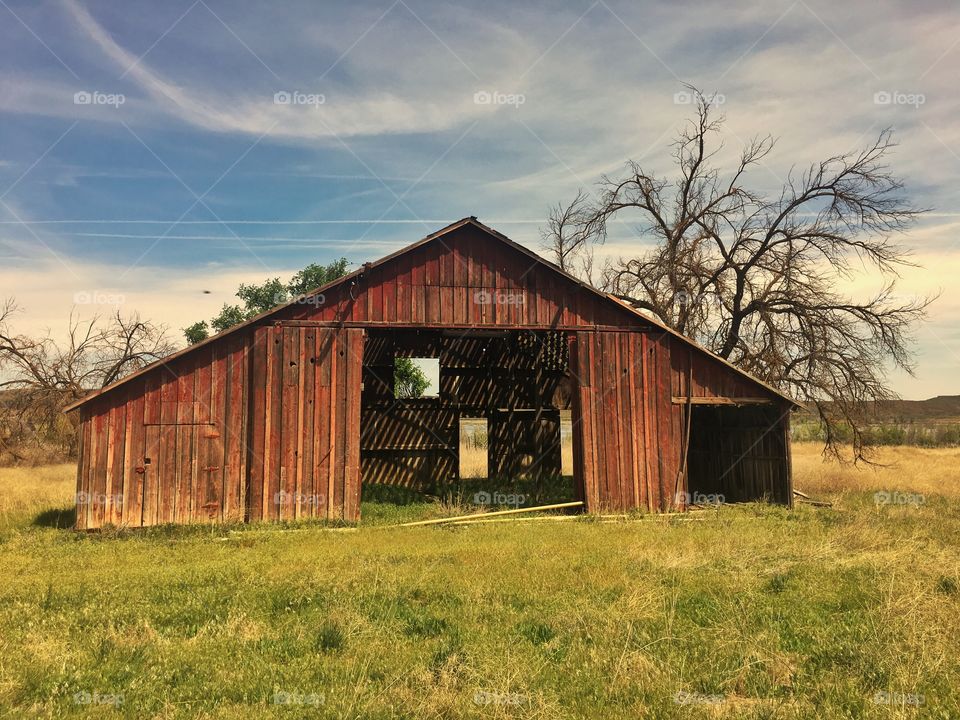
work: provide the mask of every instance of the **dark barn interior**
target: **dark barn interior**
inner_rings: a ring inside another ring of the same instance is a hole
[[[751,406],[697,405],[692,407],[690,438],[688,457],[688,491],[695,503],[698,495],[708,497],[707,502],[715,501],[719,497],[722,502],[742,502],[761,500],[790,504],[783,479],[789,476],[789,457],[785,433],[779,431],[781,409],[765,406]]]
[[[364,354],[361,411],[361,478],[363,483],[397,485],[440,496],[458,482],[461,419],[485,419],[488,439],[488,478],[505,481],[560,478],[561,468],[560,443],[560,411],[570,409],[572,381],[569,370],[569,352],[565,334],[554,331],[518,330],[483,330],[377,329],[368,332]],[[439,395],[409,399],[395,397],[394,362],[397,357],[439,359]]]

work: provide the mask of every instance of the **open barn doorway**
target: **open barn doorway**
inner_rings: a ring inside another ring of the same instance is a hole
[[[687,505],[701,505],[759,501],[768,501],[790,504],[790,477],[785,420],[787,411],[775,405],[693,405],[691,409],[691,420],[687,470]]]
[[[467,511],[527,507],[577,499],[581,496],[574,484],[570,430],[571,381],[567,344],[563,332],[521,330],[446,330],[430,328],[368,330],[365,352],[361,418],[361,471],[364,499],[434,499],[461,506]]]

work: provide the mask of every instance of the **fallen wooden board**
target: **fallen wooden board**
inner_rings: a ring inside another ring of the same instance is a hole
[[[575,501],[573,502],[561,503],[517,509],[456,516],[404,523],[387,527],[405,527],[422,526],[455,522],[457,521],[480,518],[487,518],[548,510],[580,507],[585,504],[581,501]]]
[[[817,507],[833,507],[833,504],[829,502],[817,501],[807,499],[799,498],[798,502],[809,505]]]
[[[512,517],[485,519],[480,518],[476,519],[467,519],[451,522],[450,525],[461,526],[469,525],[526,522],[549,521],[569,521],[582,520],[586,516],[576,515],[549,515],[551,516],[531,517]]]
[[[799,502],[818,507],[833,507],[832,503],[824,501],[818,501],[814,500],[808,495],[798,490],[794,489],[792,494],[800,499]]]
[[[448,524],[455,526],[490,524],[501,524],[521,522],[556,521],[580,521],[586,523],[616,523],[639,522],[659,518],[673,517],[684,520],[703,520],[708,517],[704,514],[695,514],[691,512],[682,513],[662,513],[642,515],[557,515],[534,517],[511,517],[484,519],[484,518],[456,520]]]

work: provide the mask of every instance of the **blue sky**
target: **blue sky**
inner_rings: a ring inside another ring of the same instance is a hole
[[[552,5],[481,2],[259,3],[189,0],[164,3],[1,0],[0,34],[0,296],[15,296],[24,310],[17,323],[23,330],[61,332],[76,293],[114,303],[178,329],[229,302],[238,282],[287,275],[306,263],[344,256],[357,263],[381,256],[465,215],[474,215],[535,250],[548,208],[632,159],[660,172],[669,172],[669,141],[690,110],[677,95],[685,82],[722,94],[729,157],[750,136],[769,133],[780,138],[775,152],[749,181],[770,192],[796,167],[863,145],[889,125],[901,144],[892,162],[917,204],[934,209],[905,239],[923,268],[905,270],[900,290],[906,295],[944,292],[919,333],[918,378],[895,376],[895,387],[907,398],[960,393],[960,300],[954,279],[960,272],[960,108],[955,84],[960,61],[960,9],[952,2],[749,2],[713,3],[584,1]],[[609,256],[638,252],[643,243],[625,222],[601,252]],[[850,293],[867,293],[880,283],[868,273],[850,285]],[[900,100],[878,105],[875,94],[887,92]],[[80,306],[81,314],[110,308]]]

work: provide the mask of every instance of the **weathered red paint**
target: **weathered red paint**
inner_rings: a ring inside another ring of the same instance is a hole
[[[524,329],[565,333],[570,349],[576,483],[590,511],[644,508],[657,512],[676,506],[676,492],[684,489],[685,422],[691,405],[676,402],[678,398],[761,398],[788,413],[790,400],[624,305],[587,287],[473,219],[466,219],[384,260],[364,268],[312,294],[160,362],[75,405],[81,413],[77,527],[84,530],[110,524],[134,527],[164,523],[285,520],[311,516],[358,520],[361,470],[361,386],[372,380],[364,368],[364,335],[378,329]],[[467,408],[478,390],[464,382],[462,405]],[[782,428],[776,434],[782,447],[787,436]],[[514,389],[501,388],[508,403]],[[453,428],[455,414],[440,425]]]

